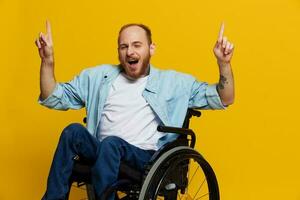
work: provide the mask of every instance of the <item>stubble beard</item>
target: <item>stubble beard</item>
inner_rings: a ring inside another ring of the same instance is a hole
[[[150,70],[150,59],[151,61],[150,51],[145,58],[141,60],[138,61],[141,62],[141,67],[139,68],[139,72],[138,74],[134,73],[130,73],[130,69],[128,73],[126,70],[128,68],[131,68],[129,66],[127,67],[126,66],[127,65],[129,64],[125,61],[122,63],[121,61],[121,66],[125,72],[126,74],[135,79],[137,79],[141,77],[147,76],[149,74]],[[123,66],[125,65],[125,67]]]

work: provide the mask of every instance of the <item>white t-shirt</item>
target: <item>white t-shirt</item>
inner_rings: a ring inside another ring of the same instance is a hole
[[[164,135],[164,134],[157,131],[157,127],[160,121],[155,115],[151,108],[142,95],[147,82],[148,76],[134,80],[123,73],[120,74],[113,83],[104,107],[101,118],[100,135],[100,140],[101,140],[108,136],[117,136],[123,139],[129,143],[142,149],[149,150],[158,150],[157,145],[158,139]]]

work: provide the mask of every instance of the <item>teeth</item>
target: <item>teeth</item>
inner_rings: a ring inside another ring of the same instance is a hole
[[[138,60],[128,60],[129,65],[130,64],[133,64],[138,62]]]
[[[127,61],[129,62],[138,61],[139,59],[138,58],[134,58],[132,57],[133,58],[128,58]]]

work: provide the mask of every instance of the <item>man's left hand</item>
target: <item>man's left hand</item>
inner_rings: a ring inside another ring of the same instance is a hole
[[[230,42],[228,41],[227,37],[223,36],[224,32],[224,23],[221,24],[221,25],[219,34],[218,39],[215,45],[213,50],[219,64],[220,65],[229,64],[233,55],[234,47],[234,45]]]

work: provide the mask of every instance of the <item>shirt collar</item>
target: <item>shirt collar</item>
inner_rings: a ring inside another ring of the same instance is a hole
[[[159,70],[152,65],[150,63],[150,70],[149,75],[145,89],[151,92],[156,93],[157,93],[158,86]]]

